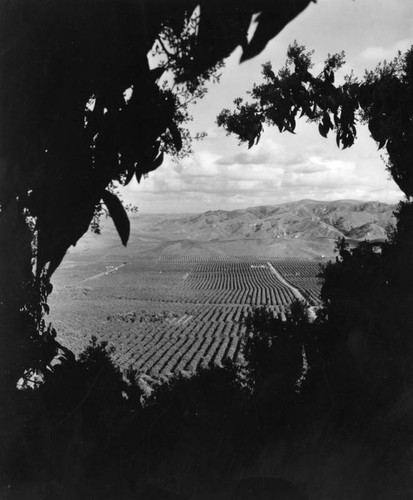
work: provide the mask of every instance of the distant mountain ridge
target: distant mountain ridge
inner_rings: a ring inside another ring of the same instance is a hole
[[[309,258],[324,258],[334,256],[335,241],[339,237],[345,236],[353,242],[364,240],[382,240],[386,238],[386,228],[395,222],[393,214],[395,206],[379,202],[363,202],[355,200],[341,200],[329,202],[323,202],[311,200],[302,200],[296,202],[258,206],[235,210],[215,210],[197,214],[130,214],[131,232],[127,248],[123,247],[112,220],[102,219],[102,235],[96,235],[88,231],[75,247],[70,249],[66,260],[113,261],[127,261],[141,254],[156,256],[163,255],[209,257],[220,255],[241,256],[250,255],[261,256]]]
[[[364,202],[353,200],[340,200],[329,202],[323,202],[312,200],[302,200],[300,201],[275,205],[266,205],[228,211],[224,210],[207,211],[203,213],[183,216],[176,215],[172,217],[166,216],[153,217],[151,221],[151,227],[153,231],[175,233],[183,238],[195,239],[203,241],[269,238],[282,238],[286,239],[297,238],[326,238],[333,239],[344,236],[352,239],[363,240],[386,239],[386,230],[394,221],[393,212],[396,206],[376,201]]]

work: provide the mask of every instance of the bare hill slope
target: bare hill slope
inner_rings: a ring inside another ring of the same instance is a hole
[[[303,200],[290,203],[253,207],[230,211],[218,210],[197,214],[140,214],[131,216],[131,237],[127,249],[122,247],[111,220],[103,221],[102,235],[98,236],[88,233],[69,254],[69,259],[94,259],[133,258],[133,255],[145,253],[164,255],[188,255],[211,256],[218,254],[239,255],[263,255],[309,257],[331,256],[336,238],[344,236],[354,240],[370,240],[385,239],[387,226],[394,222],[393,213],[395,206],[377,202],[364,202],[353,200],[341,200],[330,202],[322,202],[311,200]]]
[[[392,218],[393,206],[378,202],[364,202],[349,200],[343,200],[331,202],[319,202],[311,200],[303,200],[297,202],[268,206],[261,206],[231,211],[217,210],[189,216],[162,219],[155,222],[152,229],[161,232],[175,230],[182,234],[187,234],[191,239],[212,240],[220,240],[254,238],[336,238],[340,235],[358,239],[372,239],[385,238],[386,234],[385,230]]]

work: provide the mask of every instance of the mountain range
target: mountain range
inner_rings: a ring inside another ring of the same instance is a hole
[[[102,233],[99,237],[88,232],[70,253],[73,257],[88,253],[90,258],[98,252],[104,252],[106,258],[124,255],[130,257],[138,253],[169,254],[176,255],[185,254],[210,256],[214,254],[291,256],[304,257],[327,256],[332,255],[336,239],[343,236],[351,240],[385,240],[387,228],[395,222],[393,213],[395,206],[376,201],[366,202],[354,200],[341,200],[329,202],[323,202],[312,200],[303,200],[295,202],[252,207],[234,210],[216,210],[195,214],[134,214],[130,216],[131,224],[131,236],[127,249],[122,247],[111,220],[102,220]]]
[[[152,230],[168,232],[174,231],[178,234],[186,235],[192,239],[199,239],[203,241],[254,238],[334,238],[344,236],[352,239],[369,240],[382,239],[386,238],[386,229],[393,221],[394,206],[378,202],[363,202],[352,200],[342,200],[330,202],[322,202],[311,200],[302,200],[297,202],[252,207],[230,211],[218,210],[188,216],[161,217],[157,220],[151,221]]]

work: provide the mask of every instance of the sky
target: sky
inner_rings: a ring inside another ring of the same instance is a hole
[[[413,44],[413,0],[318,0],[290,23],[266,48],[257,58],[240,64],[241,48],[237,49],[227,60],[219,83],[208,85],[208,95],[189,110],[194,118],[190,125],[191,132],[207,131],[207,138],[193,145],[194,154],[178,163],[168,158],[159,169],[152,173],[138,185],[135,180],[120,191],[124,201],[138,206],[140,213],[195,213],[218,209],[229,210],[261,205],[270,205],[306,199],[325,201],[344,199],[376,200],[395,204],[404,196],[386,172],[382,156],[366,127],[359,127],[356,143],[351,149],[338,150],[332,133],[326,140],[318,134],[317,127],[306,123],[303,119],[298,121],[295,135],[288,133],[280,134],[276,128],[266,127],[259,144],[248,151],[246,144],[240,145],[234,136],[226,136],[225,131],[216,126],[216,117],[223,108],[231,108],[234,98],[245,97],[254,82],[261,82],[261,65],[270,60],[275,71],[285,63],[287,48],[294,40],[314,51],[315,72],[329,54],[345,51],[347,63],[342,74],[353,69],[356,76],[362,76],[365,69],[373,69],[381,60],[394,58],[398,50],[405,51]]]

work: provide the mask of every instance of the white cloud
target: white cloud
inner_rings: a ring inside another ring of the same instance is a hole
[[[203,141],[194,145],[195,154],[178,165],[168,160],[138,186],[136,181],[124,190],[124,200],[136,202],[144,212],[200,212],[218,208],[229,209],[264,204],[271,204],[307,198],[326,200],[347,198],[395,202],[403,196],[394,183],[389,181],[375,143],[371,140],[367,129],[360,128],[355,146],[342,152],[337,148],[333,137],[322,139],[315,128],[299,119],[295,136],[288,134],[279,134],[277,129],[266,128],[259,144],[248,150],[245,145],[239,146],[236,138],[229,136],[215,125],[216,115],[225,107],[230,107],[234,98],[245,95],[254,82],[260,83],[261,63],[271,60],[275,70],[283,65],[287,46],[295,39],[309,49],[315,49],[314,62],[320,66],[327,54],[345,50],[348,62],[343,73],[353,68],[361,76],[366,68],[372,68],[383,59],[391,60],[399,50],[405,51],[412,44],[413,0],[365,0],[354,2],[347,0],[320,0],[316,5],[312,5],[282,31],[257,58],[239,65],[240,50],[230,58],[222,73],[221,84],[210,86],[208,95],[191,109],[195,120],[189,125],[193,132],[206,130],[209,136]]]
[[[410,48],[413,44],[413,38],[409,37],[397,41],[390,46],[386,46],[380,45],[367,47],[360,52],[360,59],[367,62],[371,64],[377,64],[377,63],[385,60],[389,61],[393,59],[397,55],[398,51],[404,52]]]
[[[402,195],[393,182],[388,181],[382,165],[369,154],[357,161],[357,152],[333,150],[336,154],[331,156],[325,142],[325,148],[313,145],[306,147],[300,146],[301,152],[290,151],[285,147],[270,140],[264,140],[258,151],[252,153],[252,163],[242,154],[237,153],[226,156],[205,152],[201,152],[183,161],[179,168],[171,161],[166,161],[160,169],[153,173],[139,185],[135,184],[128,188],[127,202],[133,194],[144,212],[201,212],[217,208],[232,209],[256,205],[280,203],[308,198],[319,200],[350,199],[379,200],[395,203]],[[230,164],[230,159],[242,161]],[[260,157],[264,163],[257,163]]]

